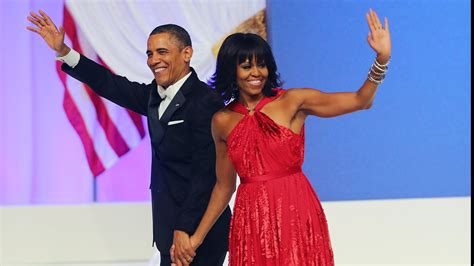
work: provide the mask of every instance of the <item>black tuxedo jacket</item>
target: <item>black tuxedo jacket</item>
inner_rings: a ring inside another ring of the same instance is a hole
[[[152,149],[152,166],[150,186],[152,197],[153,233],[153,241],[161,253],[168,254],[172,243],[174,230],[181,230],[190,234],[194,232],[207,206],[216,179],[215,168],[215,149],[211,133],[211,125],[212,115],[223,106],[222,102],[215,92],[207,85],[199,80],[193,69],[191,75],[179,90],[160,119],[158,117],[158,109],[161,99],[157,91],[157,85],[155,81],[150,84],[144,84],[132,82],[125,78],[114,74],[104,67],[81,55],[78,65],[72,68],[63,63],[62,70],[74,78],[86,84],[99,95],[110,100],[115,103],[147,117]],[[223,251],[228,249],[228,237],[230,218],[230,210],[228,206],[208,235],[198,251],[203,250]],[[176,121],[169,125],[169,121]]]

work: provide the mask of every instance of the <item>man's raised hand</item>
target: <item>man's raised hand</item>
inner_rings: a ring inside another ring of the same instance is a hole
[[[58,29],[54,23],[50,18],[44,11],[40,10],[38,14],[34,12],[30,12],[29,17],[28,15],[27,19],[36,26],[28,26],[27,29],[40,35],[49,47],[55,51],[56,51],[59,56],[63,56],[67,54],[71,49],[64,43],[65,31],[61,25]]]

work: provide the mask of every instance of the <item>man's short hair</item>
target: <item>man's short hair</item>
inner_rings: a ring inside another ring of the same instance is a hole
[[[192,44],[191,39],[189,34],[185,29],[180,26],[173,24],[165,24],[157,27],[151,32],[149,36],[156,34],[163,33],[168,33],[170,34],[178,40],[182,46],[181,48],[183,48],[187,46],[192,46]]]

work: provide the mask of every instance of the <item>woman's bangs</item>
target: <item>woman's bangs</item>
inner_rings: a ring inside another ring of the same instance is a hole
[[[255,43],[250,44],[248,43],[247,45],[243,45],[239,51],[237,56],[238,58],[238,64],[242,64],[244,62],[248,60],[249,60],[250,63],[255,57],[257,64],[265,64],[266,62],[267,54],[265,51],[264,47]]]

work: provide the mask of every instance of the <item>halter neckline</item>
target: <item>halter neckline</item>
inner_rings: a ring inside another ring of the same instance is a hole
[[[279,97],[281,94],[285,92],[283,89],[279,88],[274,88],[273,90],[277,92],[275,96],[265,97],[261,99],[253,109],[254,110],[248,110],[246,106],[245,106],[236,99],[235,101],[230,104],[229,108],[233,111],[238,112],[244,115],[248,115],[251,111],[258,112],[268,103]]]

